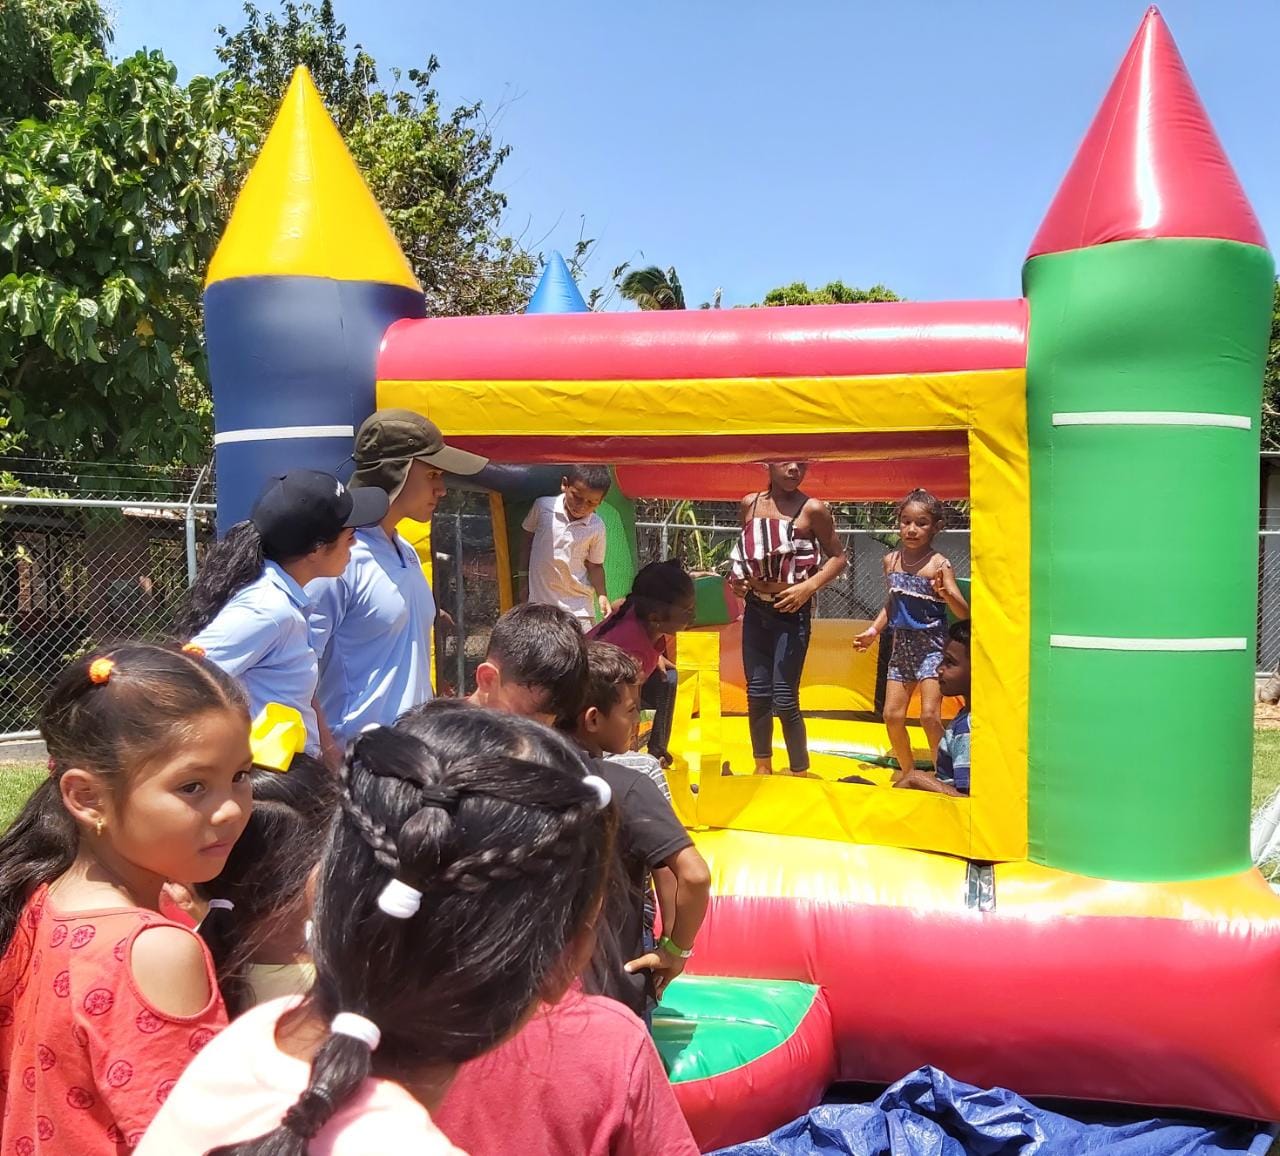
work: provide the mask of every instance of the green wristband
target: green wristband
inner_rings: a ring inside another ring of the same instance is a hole
[[[693,949],[684,949],[678,946],[670,937],[664,936],[657,944],[658,949],[678,958],[687,959],[693,955]]]

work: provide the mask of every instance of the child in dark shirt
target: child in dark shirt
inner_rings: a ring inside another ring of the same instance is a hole
[[[707,909],[711,879],[705,862],[657,785],[647,776],[604,757],[628,750],[637,715],[641,674],[638,664],[618,647],[593,640],[587,644],[587,682],[582,709],[559,720],[559,727],[574,738],[594,760],[596,772],[610,784],[618,815],[618,843],[624,887],[616,888],[605,919],[611,934],[602,937],[602,947],[593,966],[593,980],[600,993],[619,1000],[640,1014],[647,1014],[668,983],[682,972]],[[664,937],[650,948],[652,925],[646,926],[645,908],[649,873],[671,873],[666,886],[659,882],[659,894],[672,897],[662,905]]]

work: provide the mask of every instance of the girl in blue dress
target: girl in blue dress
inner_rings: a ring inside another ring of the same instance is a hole
[[[867,650],[886,627],[892,628],[892,647],[888,670],[883,714],[888,736],[900,769],[894,775],[895,782],[915,766],[906,721],[911,696],[918,685],[921,697],[920,720],[935,759],[943,733],[938,670],[946,640],[948,608],[957,618],[968,618],[970,609],[957,585],[950,561],[931,546],[935,537],[945,527],[942,503],[927,491],[916,488],[897,505],[900,546],[884,556],[883,564],[889,597],[871,626],[854,640],[857,650]]]

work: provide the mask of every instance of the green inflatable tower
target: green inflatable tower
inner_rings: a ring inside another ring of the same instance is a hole
[[[1161,16],[1149,11],[1032,245],[1023,276],[1031,323],[1027,386],[1032,498],[1032,629],[1029,770],[1030,857],[1051,867],[1120,880],[1166,880],[1215,876],[1248,867],[1251,711],[1255,644],[1260,387],[1268,345],[1274,270],[1261,229],[1209,122]]]

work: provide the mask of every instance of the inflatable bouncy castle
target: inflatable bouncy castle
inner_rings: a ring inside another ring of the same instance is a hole
[[[611,464],[609,581],[624,591],[635,564],[633,498],[735,498],[759,485],[760,461],[808,459],[808,492],[841,501],[895,498],[917,484],[971,504],[973,789],[968,799],[899,790],[871,763],[862,784],[838,782],[881,730],[872,720],[876,656],[852,651],[863,621],[818,618],[801,698],[819,754],[812,779],[719,774],[745,747],[744,701],[731,599],[678,639],[679,696],[670,780],[677,807],[714,871],[714,900],[687,977],[669,988],[656,1028],[678,1094],[704,1150],[761,1134],[808,1109],[835,1080],[888,1082],[927,1062],[971,1083],[1005,1085],[1025,1094],[1178,1106],[1275,1120],[1280,1106],[1280,901],[1251,866],[1248,847],[1260,392],[1275,273],[1263,236],[1158,12],[1148,12],[1028,252],[1021,300],[606,314],[586,311],[567,271],[553,265],[526,315],[428,320],[413,276],[303,71],[296,76],[211,267],[205,309],[216,410],[220,524],[242,518],[266,474],[301,465],[334,470],[348,454],[353,428],[378,405],[421,410],[458,445],[485,455],[504,600],[512,593],[507,535],[530,498],[556,488],[564,461]]]

